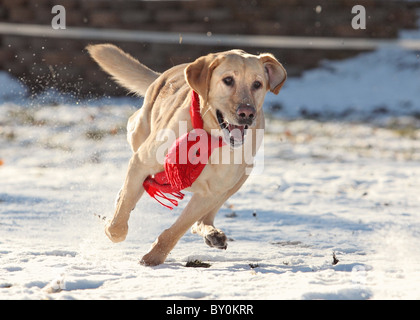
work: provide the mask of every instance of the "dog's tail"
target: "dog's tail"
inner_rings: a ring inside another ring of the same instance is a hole
[[[112,76],[117,83],[134,93],[144,96],[149,86],[159,75],[159,73],[155,72],[147,67],[131,56],[112,44],[100,44],[98,45],[89,45],[87,49],[92,58],[96,61],[103,70]]]

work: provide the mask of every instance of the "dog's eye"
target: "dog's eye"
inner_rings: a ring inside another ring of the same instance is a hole
[[[255,81],[252,86],[253,86],[254,89],[260,89],[262,87],[262,83],[259,81]]]
[[[234,82],[234,79],[231,77],[227,77],[223,79],[224,84],[228,86],[233,86]]]

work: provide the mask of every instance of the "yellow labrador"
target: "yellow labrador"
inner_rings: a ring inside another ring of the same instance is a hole
[[[270,54],[252,55],[240,50],[234,50],[211,54],[199,58],[191,63],[176,66],[161,74],[154,72],[129,55],[112,44],[90,45],[88,51],[95,61],[121,85],[135,93],[144,96],[144,105],[130,117],[127,127],[128,141],[133,151],[125,181],[118,198],[114,215],[105,228],[106,235],[114,242],[120,242],[126,238],[130,213],[144,192],[143,183],[147,177],[163,171],[164,165],[157,158],[157,154],[165,142],[159,135],[165,129],[173,131],[177,137],[181,134],[179,124],[183,120],[187,125],[187,131],[192,130],[190,113],[191,95],[193,89],[199,96],[201,116],[203,120],[203,128],[209,133],[222,137],[225,143],[218,152],[210,156],[209,162],[199,176],[187,191],[191,191],[193,195],[182,213],[172,226],[161,233],[153,244],[149,252],[142,257],[141,264],[152,266],[163,263],[172,249],[189,228],[195,233],[201,235],[209,246],[223,249],[227,248],[227,237],[222,231],[214,227],[214,219],[222,204],[243,185],[249,174],[250,161],[237,161],[233,154],[242,149],[243,160],[245,160],[246,141],[251,141],[251,156],[255,155],[258,147],[257,138],[258,129],[264,130],[264,117],[262,106],[267,91],[278,93],[286,79],[286,72],[282,65]]]

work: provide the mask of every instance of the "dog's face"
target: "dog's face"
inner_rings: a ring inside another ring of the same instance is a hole
[[[240,50],[232,50],[199,58],[188,66],[185,71],[187,82],[204,100],[207,104],[202,108],[203,118],[210,129],[222,129],[224,141],[232,147],[241,146],[244,142],[247,129],[255,126],[262,112],[262,106],[266,93],[270,90],[277,94],[286,79],[286,72],[280,63],[270,54],[265,54],[257,56],[246,53]]]

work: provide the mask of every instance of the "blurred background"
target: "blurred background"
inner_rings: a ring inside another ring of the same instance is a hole
[[[107,94],[113,96],[126,95],[126,91],[110,80],[89,57],[84,49],[87,44],[109,42],[114,43],[156,71],[163,71],[174,65],[191,61],[210,52],[223,51],[237,46],[251,53],[271,52],[284,64],[290,76],[299,76],[305,70],[317,67],[321,61],[344,59],[372,49],[368,46],[341,48],[337,44],[324,49],[304,37],[332,37],[343,42],[353,38],[376,39],[396,39],[401,30],[417,29],[419,1],[359,0],[321,0],[317,1],[301,0],[272,0],[234,1],[216,0],[183,1],[96,0],[0,0],[0,69],[19,79],[28,86],[29,94],[33,95],[52,87],[80,98]],[[355,15],[350,12],[355,4],[365,6],[367,29],[353,29],[351,23]],[[52,30],[51,23],[53,18],[52,7],[58,4],[65,8],[66,30]],[[262,41],[264,36],[275,36],[270,41],[254,42],[240,36],[259,36]],[[283,46],[281,36],[295,37],[300,42]],[[217,42],[217,36],[224,35],[241,42],[230,45],[229,39]],[[197,44],[189,38],[191,34],[198,36]],[[36,26],[45,27],[38,30]]]

